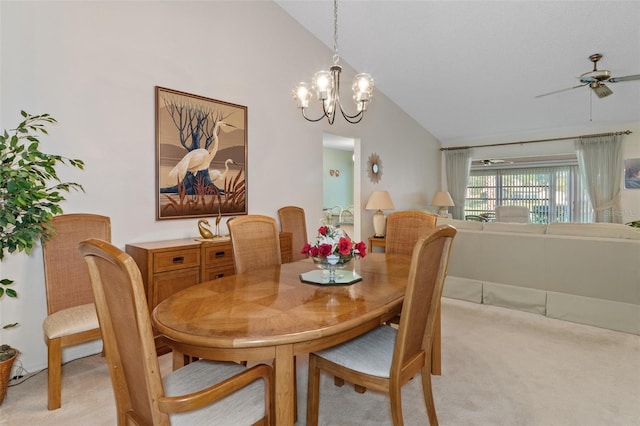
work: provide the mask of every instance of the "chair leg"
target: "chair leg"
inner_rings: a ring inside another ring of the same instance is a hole
[[[61,339],[51,339],[46,341],[48,349],[48,410],[55,410],[61,407],[61,369],[62,371],[61,343]]]
[[[425,365],[421,371],[423,394],[428,416],[430,425],[433,426],[437,426],[438,422],[433,394],[432,390],[431,373],[431,368],[429,365]]]
[[[319,392],[320,370],[317,366],[317,359],[314,354],[310,354],[309,357],[308,383],[307,404],[307,426],[318,426],[319,406]]]
[[[403,424],[402,406],[401,399],[401,387],[391,385],[389,391],[390,405],[392,418],[392,422],[394,426],[402,426]]]
[[[432,340],[431,363],[431,373],[434,375],[441,375],[441,332],[441,303],[438,303],[436,314],[436,318]]]

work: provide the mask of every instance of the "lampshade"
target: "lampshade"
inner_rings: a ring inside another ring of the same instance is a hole
[[[389,194],[387,191],[374,191],[371,195],[365,207],[366,210],[376,210],[373,219],[374,233],[374,237],[381,238],[385,236],[385,225],[386,219],[382,210],[390,210],[395,208]]]
[[[374,191],[371,195],[366,205],[365,210],[391,210],[395,208],[389,194],[388,191]]]
[[[440,191],[435,193],[431,203],[432,205],[440,207],[438,211],[438,216],[446,217],[448,213],[448,207],[455,205],[449,193],[444,191]]]

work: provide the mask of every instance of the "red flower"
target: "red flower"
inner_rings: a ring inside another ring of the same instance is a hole
[[[311,246],[308,242],[302,249],[300,253],[303,254],[309,254],[311,250]]]
[[[323,236],[325,236],[326,235],[328,231],[328,227],[326,226],[322,226],[318,229],[318,233]]]
[[[317,257],[319,251],[317,247],[313,246],[310,249],[309,254],[313,257]]]
[[[361,257],[365,257],[366,255],[366,244],[362,241],[359,242],[355,244],[355,249],[359,252],[359,256]]]
[[[332,254],[332,245],[330,244],[321,244],[318,248],[318,255],[323,256],[321,257],[326,257]]]
[[[352,242],[349,238],[343,237],[341,237],[338,242],[337,249],[342,256],[346,256],[351,254],[352,246]]]

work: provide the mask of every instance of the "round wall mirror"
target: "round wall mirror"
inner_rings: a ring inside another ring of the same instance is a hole
[[[368,165],[367,169],[369,178],[371,182],[376,183],[380,181],[382,173],[382,163],[379,157],[376,153],[372,153],[368,159]]]

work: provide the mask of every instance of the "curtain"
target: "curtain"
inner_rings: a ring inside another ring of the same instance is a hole
[[[585,186],[594,209],[596,222],[622,223],[620,204],[621,181],[623,169],[622,135],[612,135],[589,137],[581,137],[574,142],[580,170]]]
[[[448,190],[452,198],[455,205],[452,209],[452,217],[455,219],[464,219],[464,215],[466,194],[471,162],[470,149],[460,149],[458,150],[449,150],[445,151],[445,164]]]

